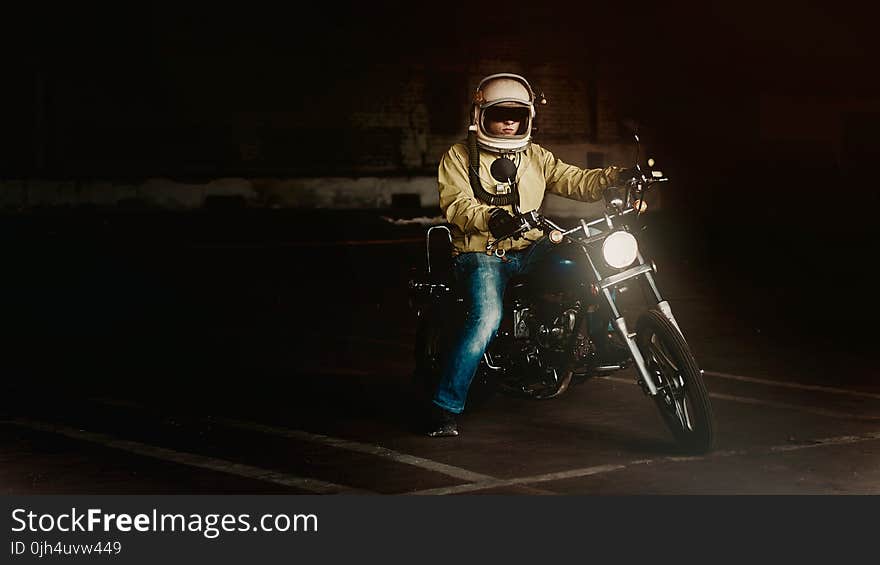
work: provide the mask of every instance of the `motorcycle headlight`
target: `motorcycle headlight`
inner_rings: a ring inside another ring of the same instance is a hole
[[[625,231],[616,231],[607,237],[604,242],[602,248],[603,257],[607,264],[613,268],[620,269],[627,267],[635,261],[638,251],[638,246],[636,238],[631,234]]]

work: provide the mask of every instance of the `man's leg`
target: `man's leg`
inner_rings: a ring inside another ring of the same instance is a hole
[[[454,266],[457,280],[467,307],[467,313],[463,325],[454,339],[442,368],[441,377],[433,402],[437,406],[453,414],[462,413],[470,385],[483,353],[500,325],[503,311],[503,294],[506,281],[509,277],[502,261],[496,257],[480,253],[463,253],[455,258]]]

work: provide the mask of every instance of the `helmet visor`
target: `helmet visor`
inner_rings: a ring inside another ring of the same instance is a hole
[[[529,108],[520,106],[507,106],[496,105],[486,108],[483,112],[483,122],[482,126],[485,131],[491,131],[490,123],[518,123],[518,128],[515,135],[524,135],[528,129],[530,113]]]

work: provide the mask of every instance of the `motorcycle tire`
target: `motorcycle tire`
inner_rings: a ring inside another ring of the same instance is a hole
[[[702,376],[692,352],[678,329],[660,311],[650,310],[640,316],[636,326],[636,342],[650,373],[654,378],[659,392],[653,398],[663,420],[672,433],[679,446],[691,455],[709,452],[714,445],[715,425],[713,412]]]

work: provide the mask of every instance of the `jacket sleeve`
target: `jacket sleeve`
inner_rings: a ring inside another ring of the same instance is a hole
[[[542,149],[544,172],[547,189],[550,192],[564,197],[586,202],[594,202],[602,199],[604,189],[615,184],[619,167],[609,167],[602,169],[584,169],[565,163],[557,158],[549,151]]]
[[[467,166],[462,155],[453,147],[442,158],[438,170],[439,192],[439,199],[440,207],[449,223],[453,224],[466,234],[482,232],[488,232],[488,212],[492,207],[481,202],[474,196],[467,173]]]

